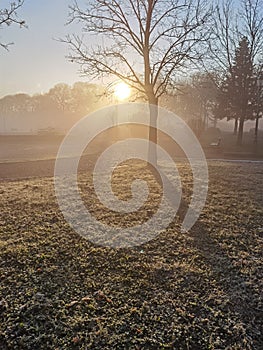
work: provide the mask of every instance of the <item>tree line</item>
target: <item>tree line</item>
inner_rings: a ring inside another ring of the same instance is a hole
[[[12,122],[16,117],[21,120],[35,120],[35,125],[42,125],[46,127],[53,125],[64,131],[79,119],[106,104],[108,100],[108,96],[106,93],[105,88],[99,85],[82,82],[78,82],[71,86],[64,83],[60,83],[51,88],[47,93],[30,95],[22,93],[11,95],[7,95],[0,99],[0,117],[8,119]]]
[[[262,117],[263,79],[263,0],[209,0],[109,0],[91,0],[84,4],[74,0],[70,6],[68,23],[77,22],[80,26],[82,35],[72,34],[60,40],[69,46],[68,60],[80,66],[81,73],[89,79],[100,78],[112,76],[125,82],[149,103],[151,121],[153,126],[157,125],[158,113],[150,106],[160,104],[164,96],[173,96],[175,100],[174,107],[183,114],[200,115],[204,125],[208,118],[234,120],[238,145],[242,144],[244,125],[247,120],[255,120],[256,137],[260,118]],[[155,127],[149,129],[149,140],[153,141],[151,145],[157,141],[157,132]],[[149,158],[152,157],[152,163],[156,162],[155,150],[149,148]],[[90,40],[91,36],[96,36],[96,44]],[[17,6],[21,6],[22,2],[18,1]],[[195,123],[200,123],[200,119]]]

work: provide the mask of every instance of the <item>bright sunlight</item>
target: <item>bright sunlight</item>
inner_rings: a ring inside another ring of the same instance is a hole
[[[117,84],[116,85],[114,89],[114,94],[118,100],[124,100],[129,97],[131,92],[130,88],[126,83],[122,82]]]

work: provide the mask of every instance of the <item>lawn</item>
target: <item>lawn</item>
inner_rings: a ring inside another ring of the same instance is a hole
[[[232,349],[263,350],[262,325],[262,248],[263,232],[262,185],[263,163],[214,162],[209,162],[210,186],[206,205],[197,223],[189,233],[180,233],[181,218],[177,217],[166,230],[153,240],[139,247],[117,250],[96,246],[73,232],[60,213],[56,200],[52,178],[48,177],[16,180],[5,180],[0,183],[1,204],[0,229],[0,349],[44,349]],[[137,164],[132,171],[130,166],[122,167],[115,175],[113,188],[120,196],[128,179],[137,175],[149,180],[152,195],[138,214],[130,215],[126,218],[115,216],[105,210],[94,197],[89,171],[79,175],[81,188],[90,192],[83,197],[95,216],[109,224],[119,219],[121,225],[132,225],[141,220],[146,220],[158,206],[159,185],[150,174],[142,171],[142,165]],[[190,202],[192,179],[187,163],[180,161],[178,166],[183,182],[184,203]],[[180,210],[181,217],[185,210],[184,204]]]

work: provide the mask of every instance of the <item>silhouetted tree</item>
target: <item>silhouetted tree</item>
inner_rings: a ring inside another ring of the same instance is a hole
[[[253,106],[253,112],[255,119],[255,144],[257,144],[258,138],[258,134],[259,120],[262,116],[263,112],[263,70],[262,62],[263,54],[263,0],[242,0],[242,13],[244,24],[245,30],[245,34],[249,41],[250,48],[254,71],[255,72],[256,84],[254,97],[252,101]]]
[[[21,27],[25,26],[25,21],[20,19],[18,16],[17,12],[23,4],[25,0],[17,0],[19,1],[15,1],[11,2],[9,7],[7,8],[0,8],[0,29],[5,26],[9,26],[13,24],[17,24]],[[12,44],[13,43],[6,43],[0,42],[0,46],[4,48],[4,49],[8,49],[8,46]]]
[[[263,113],[263,66],[261,65],[262,66],[257,66],[255,70],[256,72],[255,76],[256,82],[254,94],[252,101],[253,117],[254,115],[255,121],[255,137],[254,141],[257,146],[258,140],[258,135],[259,121],[261,117],[262,119]]]
[[[237,47],[239,39],[238,24],[236,8],[233,4],[233,0],[220,0],[217,4],[214,11],[212,19],[213,23],[211,27],[212,37],[213,40],[209,41],[209,53],[208,58],[206,61],[206,69],[208,66],[208,70],[213,70],[217,72],[223,78],[227,72],[231,72],[232,67],[235,55],[235,51]]]
[[[96,35],[97,45],[89,45],[89,41],[85,41],[83,37],[75,36],[69,36],[63,41],[68,43],[72,51],[69,58],[81,65],[82,71],[85,75],[92,77],[99,77],[109,75],[119,78],[146,96],[150,107],[150,116],[152,125],[157,126],[157,110],[150,105],[158,105],[159,98],[166,92],[168,85],[173,82],[176,72],[192,60],[202,58],[202,52],[201,42],[206,44],[209,32],[206,27],[210,14],[210,10],[207,1],[199,0],[125,0],[121,1],[113,0],[90,0],[85,9],[81,9],[76,1],[71,7],[70,21],[79,21],[83,26],[83,31]],[[157,140],[157,128],[149,128],[149,140],[156,144]],[[156,148],[149,147],[149,160],[156,164]]]
[[[253,69],[262,58],[263,50],[263,0],[241,0],[238,2],[231,0],[224,0],[219,1],[213,16],[214,24],[212,27],[213,38],[210,42],[210,53],[208,63],[209,69],[214,68],[217,73],[222,76],[218,86],[221,90],[218,96],[218,106],[216,113],[220,118],[225,116],[228,120],[235,119],[235,125],[234,133],[239,134],[237,143],[241,143],[243,126],[242,117],[240,121],[240,111],[234,108],[236,102],[231,100],[231,96],[226,94],[235,78],[233,70],[235,63],[236,55],[236,51],[242,37],[246,37],[249,50],[249,54]],[[241,120],[241,125],[238,124]]]
[[[240,40],[240,30],[239,26],[240,22],[240,16],[238,16],[238,6],[235,7],[232,0],[221,0],[217,2],[213,16],[212,39],[209,43],[209,52],[207,64],[209,70],[213,69],[216,73],[215,75],[217,79],[214,81],[218,88],[217,99],[217,104],[214,109],[215,117],[219,119],[235,120],[234,133],[236,136],[238,129],[238,119],[237,112],[233,106],[233,102],[227,92],[232,78],[232,70],[234,63],[235,55],[238,44]]]
[[[261,60],[262,62],[263,52],[263,0],[241,0],[241,15],[242,19],[241,24],[242,34],[247,37],[248,40],[253,64],[257,64]]]
[[[231,74],[229,73],[221,83],[219,86],[217,96],[217,103],[214,110],[215,116],[216,118],[221,120],[226,118],[228,120],[226,121],[234,120],[234,135],[237,135],[238,129],[238,124],[239,118],[238,111],[235,107],[233,96],[232,94],[229,94],[229,90],[232,83],[231,82]]]
[[[253,118],[253,102],[255,95],[256,80],[254,75],[251,52],[247,38],[243,38],[240,42],[236,52],[234,63],[229,72],[223,87],[223,95],[221,108],[225,110],[228,117],[234,116],[235,118],[239,120],[237,144],[241,145],[242,143],[244,124],[247,119]]]

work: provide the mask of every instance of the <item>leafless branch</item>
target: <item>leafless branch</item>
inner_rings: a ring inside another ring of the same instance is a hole
[[[242,9],[240,14],[243,19],[245,30],[245,34],[248,39],[250,44],[251,54],[253,62],[257,61],[260,56],[262,60],[263,50],[263,0],[242,0]]]
[[[9,26],[13,24],[19,25],[21,27],[25,27],[25,21],[20,19],[18,16],[17,12],[22,6],[24,2],[24,0],[17,0],[19,1],[11,2],[9,8],[6,8],[0,9],[0,29],[4,26]],[[8,50],[9,45],[13,44],[11,43],[4,43],[0,42],[0,46],[7,50]]]

